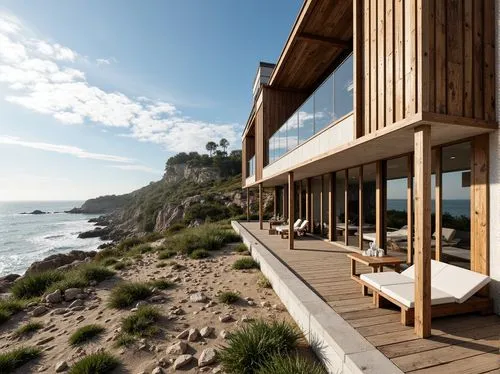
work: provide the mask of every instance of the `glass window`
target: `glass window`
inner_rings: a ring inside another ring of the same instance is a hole
[[[442,260],[448,263],[470,269],[470,195],[471,173],[470,167],[471,159],[471,146],[470,142],[466,142],[442,148]]]
[[[274,135],[269,138],[268,146],[269,160],[269,164],[273,163],[274,159]]]
[[[289,151],[295,148],[298,144],[298,113],[296,112],[290,118],[287,122],[287,150]]]
[[[347,193],[348,201],[348,228],[347,232],[348,236],[348,245],[356,247],[360,246],[359,245],[359,235],[357,235],[359,224],[359,168],[352,168],[348,170],[348,195]]]
[[[298,131],[299,145],[305,141],[311,137],[314,133],[314,96],[311,96],[301,107],[298,112]]]
[[[387,202],[386,225],[386,246],[388,251],[402,252],[406,253],[408,247],[407,236],[407,198],[408,164],[408,157],[406,156],[393,159],[387,160]]]
[[[363,249],[369,249],[369,243],[373,241],[376,237],[376,168],[376,164],[374,163],[363,166],[363,215],[362,219],[363,233]]]
[[[329,175],[324,175],[323,178],[323,228],[322,233],[323,237],[328,235],[328,231],[329,209],[329,200],[328,196],[329,186]]]
[[[334,73],[333,79],[334,90],[333,88],[334,101],[333,120],[336,120],[340,118],[353,110],[353,60],[351,55]]]
[[[345,223],[345,186],[345,170],[341,170],[336,172],[335,197],[335,202],[336,212],[335,216],[336,226],[336,233],[337,241],[344,243]]]
[[[315,129],[315,133],[319,132],[320,130],[324,128],[328,125],[334,120],[333,87],[333,76],[330,76],[317,90],[314,95],[315,114],[314,119]]]
[[[286,124],[284,124],[280,129],[278,133],[278,143],[277,147],[278,151],[277,158],[279,158],[285,153],[286,153],[287,144],[286,133]]]

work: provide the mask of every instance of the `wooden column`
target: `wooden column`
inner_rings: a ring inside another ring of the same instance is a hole
[[[313,222],[312,211],[313,213],[312,204],[312,193],[311,178],[307,178],[306,191],[306,219],[308,220],[309,224],[309,232],[313,233]]]
[[[286,185],[284,185],[283,190],[283,214],[285,219],[288,219],[289,217],[288,204],[288,186]]]
[[[246,190],[246,211],[247,221],[251,220],[250,219],[250,190],[248,187]]]
[[[479,273],[488,275],[490,266],[489,259],[489,192],[488,183],[489,153],[488,134],[475,137],[472,142],[471,179],[471,270]]]
[[[349,176],[348,169],[345,169],[344,191],[344,211],[345,219],[344,217],[345,224],[344,239],[344,243],[347,247],[348,243],[348,236],[349,238],[348,227],[349,216],[348,205],[348,193],[349,179],[348,181]]]
[[[277,200],[278,198],[278,188],[276,185],[273,190],[273,214],[274,218],[276,218],[278,213],[278,204]]]
[[[380,248],[384,248],[386,251],[386,225],[385,221],[386,209],[386,160],[381,160],[376,162],[376,243]]]
[[[295,234],[294,230],[295,212],[294,206],[295,198],[294,200],[295,195],[294,190],[295,186],[294,181],[294,173],[289,171],[288,176],[288,203],[289,219],[289,223],[288,227],[289,233],[288,238],[289,250],[294,250],[294,240]]]
[[[328,211],[328,237],[330,241],[336,241],[336,213],[335,198],[336,180],[336,176],[335,172],[329,174],[329,181],[328,198],[329,202]]]
[[[323,198],[324,190],[323,192],[324,184],[324,177],[325,176],[321,175],[321,182],[320,197],[319,195],[320,201],[320,205],[319,203],[320,209],[320,235],[323,236],[323,225],[324,221],[323,210]]]
[[[420,337],[425,338],[431,336],[431,128],[426,124],[415,129],[414,137],[415,205],[415,318],[415,333]]]
[[[359,186],[359,214],[358,231],[359,249],[363,251],[363,229],[364,217],[363,196],[363,166],[360,166],[359,169],[359,182],[358,180]]]
[[[302,181],[298,181],[300,182],[297,182],[298,188],[298,213],[299,217],[296,217],[302,219],[303,215],[302,206]]]
[[[258,202],[259,208],[259,227],[261,231],[263,228],[263,187],[262,183],[259,183],[259,204]]]
[[[413,201],[414,197],[413,190],[413,156],[409,154],[408,158],[407,169],[407,231],[407,263],[412,265],[413,261],[413,213]]]
[[[435,261],[441,261],[442,245],[442,183],[442,151],[441,146],[435,150],[436,157],[435,182]]]

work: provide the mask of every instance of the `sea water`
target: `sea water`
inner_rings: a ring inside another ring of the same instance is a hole
[[[72,208],[81,206],[82,201],[69,201],[39,202],[33,201],[31,202],[0,202],[0,276],[12,273],[23,274],[28,267],[35,261],[39,261],[50,255],[69,252],[73,250],[81,250],[85,251],[96,250],[99,245],[103,243],[99,238],[81,239],[77,237],[79,233],[93,229],[95,225],[87,221],[97,215],[71,214],[63,212]],[[26,214],[19,214],[25,212],[30,212],[34,210],[39,210],[51,213],[38,215]]]

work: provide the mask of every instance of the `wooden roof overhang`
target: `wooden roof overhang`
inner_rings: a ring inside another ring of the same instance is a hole
[[[312,92],[331,72],[340,59],[344,58],[352,51],[353,25],[353,0],[306,0],[303,5],[277,63],[270,77],[269,86],[276,88]]]

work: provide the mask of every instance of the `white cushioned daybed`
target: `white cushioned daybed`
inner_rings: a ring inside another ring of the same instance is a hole
[[[471,271],[441,262],[431,260],[431,295],[432,317],[481,311],[486,313],[491,310],[491,301],[486,297],[476,297],[475,294],[490,282],[490,277]],[[401,273],[389,272],[362,274],[359,279],[373,292],[375,304],[380,307],[382,302],[381,298],[389,301],[401,308],[401,321],[406,325],[413,323],[414,313],[415,291],[414,284],[414,265]]]

